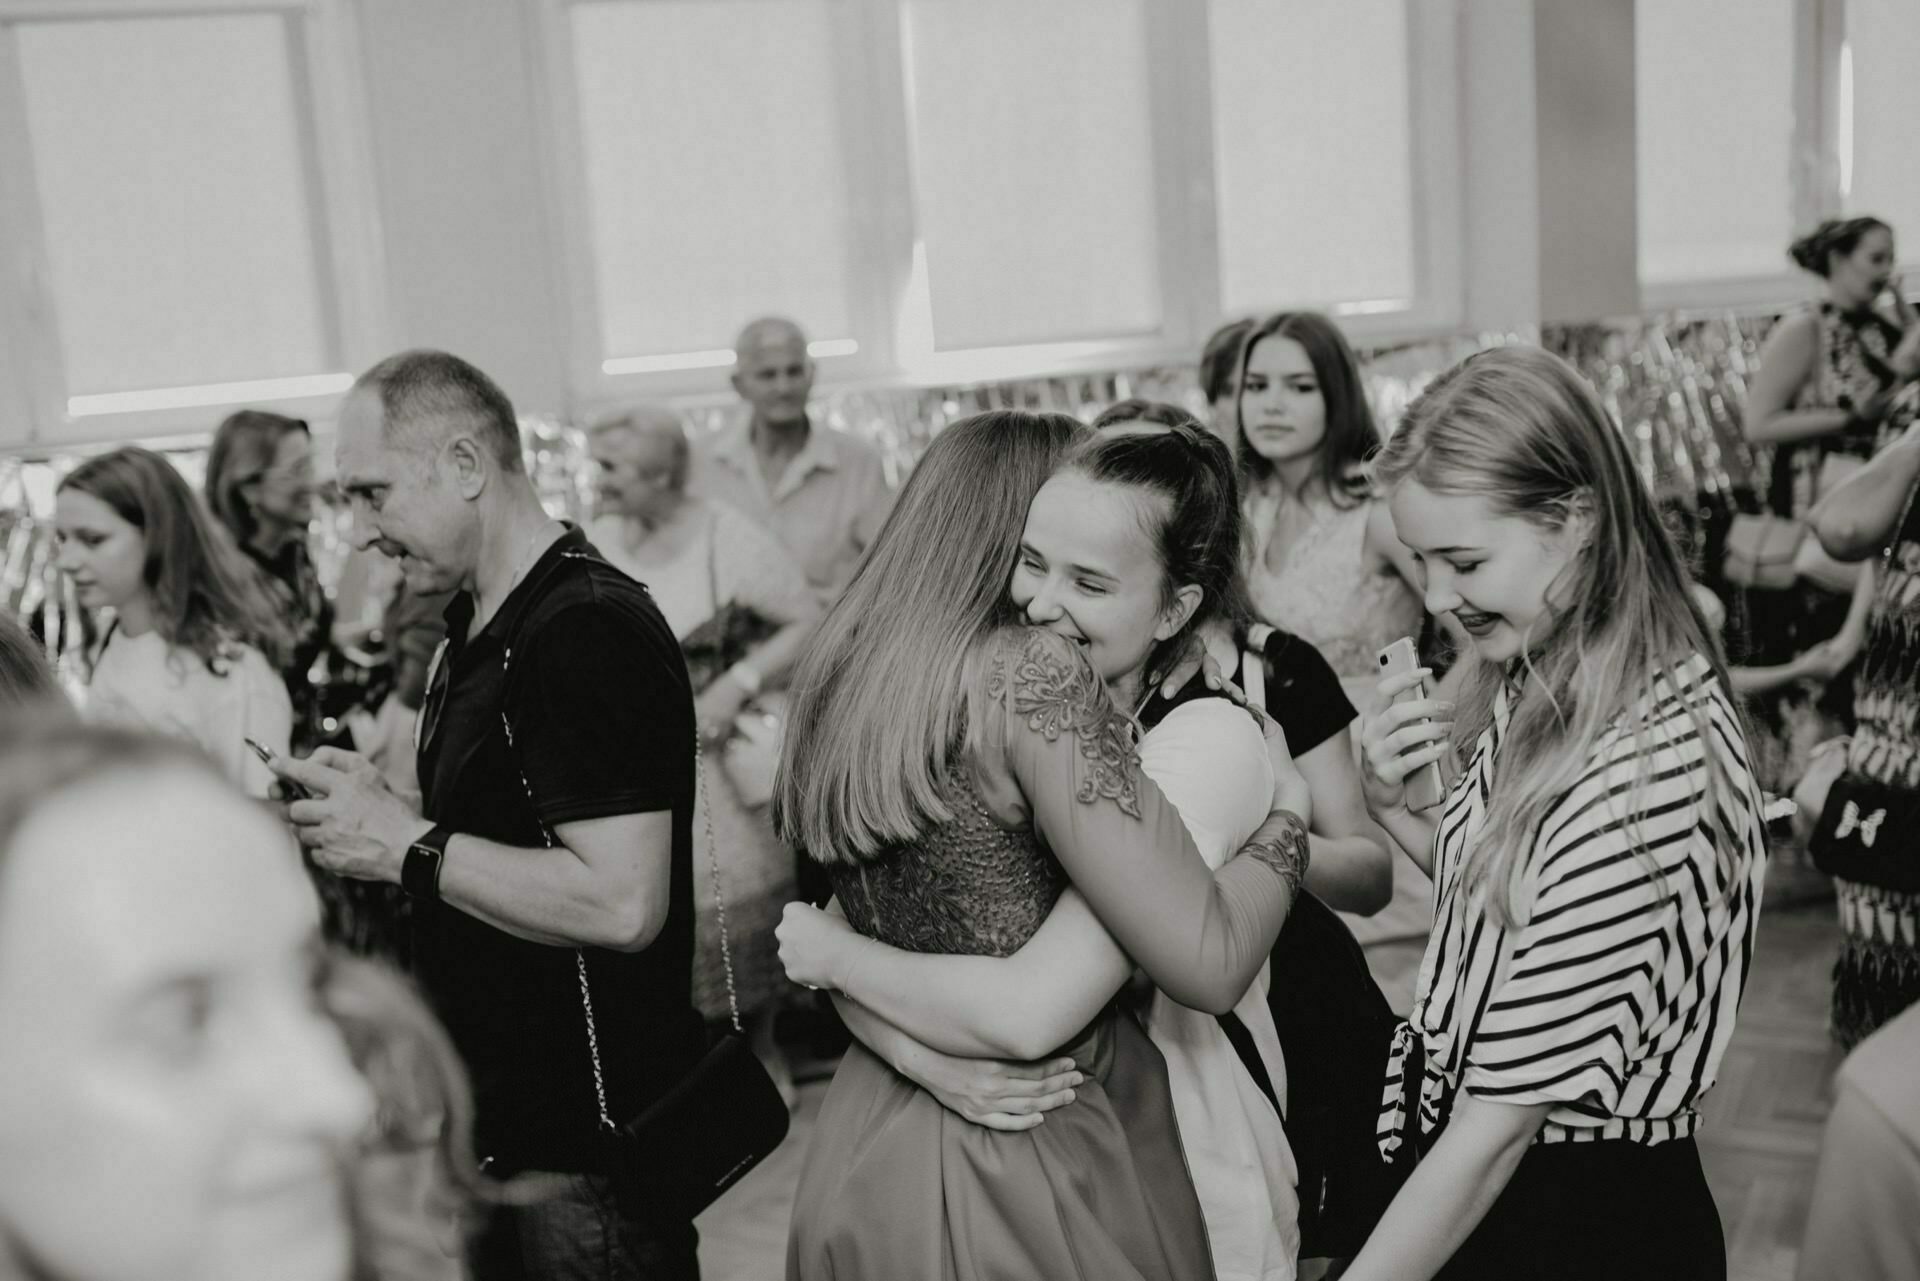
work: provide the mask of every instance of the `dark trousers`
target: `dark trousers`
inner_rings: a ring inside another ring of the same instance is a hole
[[[1661,1281],[1725,1281],[1727,1273],[1723,1228],[1693,1140],[1689,1138],[1649,1146],[1621,1140],[1532,1145],[1486,1216],[1435,1281],[1622,1281],[1657,1278]]]
[[[617,1177],[582,1174],[539,1174],[534,1178],[553,1187],[552,1193],[531,1205],[499,1207],[474,1244],[471,1258],[474,1281],[698,1281],[697,1234],[691,1223],[664,1223],[645,1214],[641,1196],[630,1181]]]

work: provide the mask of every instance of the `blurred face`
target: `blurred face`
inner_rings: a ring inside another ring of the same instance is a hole
[[[1891,232],[1884,228],[1875,228],[1862,235],[1851,254],[1834,253],[1829,256],[1829,288],[1835,299],[1844,306],[1861,307],[1872,303],[1888,286],[1896,263],[1894,242]]]
[[[1295,340],[1271,335],[1257,342],[1248,357],[1240,399],[1241,424],[1252,451],[1276,466],[1314,457],[1325,438],[1327,413],[1319,382],[1305,348]]]
[[[1174,635],[1199,605],[1200,589],[1189,585],[1179,590],[1172,605],[1167,604],[1164,572],[1143,522],[1142,503],[1155,501],[1126,488],[1100,484],[1074,472],[1062,472],[1047,481],[1031,504],[1009,590],[1010,600],[1028,621],[1069,639],[1084,649],[1096,672],[1108,683],[1124,686],[1140,676],[1156,643]]]
[[[156,775],[112,775],[53,798],[17,832],[0,873],[0,1081],[0,1274],[10,1253],[78,1281],[342,1281],[350,1254],[340,1159],[371,1118],[371,1101],[331,1023],[318,1010],[318,906],[284,830],[265,813],[196,771],[175,767]]]
[[[737,367],[731,379],[737,391],[751,406],[756,419],[772,426],[786,426],[805,420],[807,404],[814,376],[814,367],[802,335],[791,331],[767,336],[737,354]]]
[[[410,590],[421,595],[463,588],[476,566],[479,552],[478,517],[471,500],[480,492],[473,476],[454,462],[451,445],[443,445],[426,455],[398,440],[390,442],[384,429],[384,415],[377,394],[363,389],[350,394],[342,407],[336,433],[336,468],[341,491],[350,504],[353,544],[361,548],[374,547],[396,561]]]
[[[657,432],[615,429],[594,433],[589,439],[589,456],[593,464],[596,501],[600,511],[644,520],[664,516],[677,502],[681,494],[674,482],[678,452],[672,441]]]
[[[315,484],[311,440],[305,432],[289,431],[280,441],[270,467],[245,485],[244,490],[258,519],[284,526],[305,527],[312,519],[315,491]]]
[[[1426,608],[1433,614],[1453,613],[1483,659],[1500,663],[1517,656],[1546,633],[1551,616],[1550,594],[1578,548],[1581,531],[1576,521],[1550,532],[1520,517],[1496,514],[1482,496],[1435,492],[1409,478],[1394,489],[1389,503],[1397,534],[1424,568]]]
[[[128,603],[145,594],[146,541],[143,532],[100,499],[70,487],[57,493],[55,513],[55,534],[58,568],[73,581],[80,604],[85,607],[124,609]]]

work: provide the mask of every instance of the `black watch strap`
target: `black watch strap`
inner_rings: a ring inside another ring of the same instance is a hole
[[[435,900],[440,896],[438,886],[446,845],[454,833],[444,826],[436,825],[408,848],[402,865],[401,886],[408,895],[416,899]]]

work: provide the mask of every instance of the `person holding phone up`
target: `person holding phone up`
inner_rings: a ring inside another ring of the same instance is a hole
[[[1413,405],[1376,464],[1399,537],[1425,566],[1427,609],[1455,617],[1474,645],[1458,708],[1422,695],[1422,669],[1387,676],[1362,730],[1368,804],[1435,880],[1436,912],[1409,1019],[1396,1032],[1383,1074],[1380,1151],[1413,1169],[1346,1275],[1349,1281],[1496,1276],[1503,1278],[1725,1277],[1725,1239],[1692,1136],[1730,1034],[1753,943],[1765,857],[1761,804],[1719,646],[1688,589],[1686,572],[1617,428],[1570,365],[1534,348],[1486,350],[1445,373]],[[1449,758],[1454,745],[1468,758],[1439,807],[1417,812],[1408,802],[1409,777]]]

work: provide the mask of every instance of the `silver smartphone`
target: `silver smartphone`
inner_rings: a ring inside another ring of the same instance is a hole
[[[1445,799],[1445,787],[1439,764],[1436,760],[1417,770],[1406,779],[1406,806],[1410,811],[1419,812],[1438,806]],[[1413,639],[1402,637],[1380,650],[1377,655],[1378,668],[1381,678],[1413,672],[1421,666]],[[1394,700],[1395,704],[1421,700],[1428,695],[1423,681],[1397,695]]]

